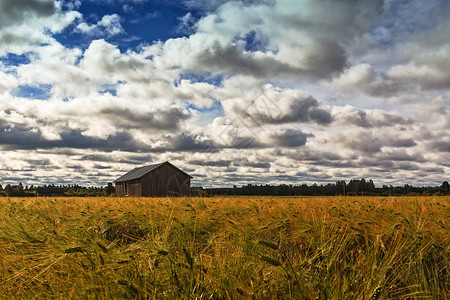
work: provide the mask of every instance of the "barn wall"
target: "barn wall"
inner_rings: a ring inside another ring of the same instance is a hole
[[[141,186],[141,180],[139,179],[137,180],[136,180],[125,182],[126,186],[126,191],[127,191],[129,196],[140,196],[142,195]]]
[[[169,164],[164,164],[159,167],[151,172],[147,174],[142,177],[142,195],[145,196],[190,196],[190,177],[174,167]]]
[[[167,165],[167,170],[166,168],[167,176],[166,180],[167,192],[167,196],[190,196],[190,177],[183,173],[178,170],[170,165]]]
[[[123,182],[117,182],[116,184],[115,182],[116,191],[115,195],[121,197],[125,196],[125,187]]]
[[[147,174],[142,177],[142,186],[143,196],[166,196],[166,179],[164,164],[156,169]]]

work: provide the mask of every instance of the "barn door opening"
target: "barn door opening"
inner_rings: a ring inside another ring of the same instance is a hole
[[[125,181],[124,187],[125,185],[125,196],[128,196],[128,185]]]

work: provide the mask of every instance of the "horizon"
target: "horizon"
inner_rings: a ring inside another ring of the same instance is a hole
[[[450,106],[450,1],[344,0],[250,0],[246,1],[206,0],[162,1],[158,0],[0,0],[0,184],[46,185],[77,184],[84,186],[104,186],[136,167],[167,161],[193,176],[192,186],[205,188],[252,184],[326,184],[363,178],[372,179],[378,187],[385,185],[439,186],[450,179]]]
[[[279,183],[246,183],[238,185],[234,184],[230,186],[210,186],[192,185],[191,188],[216,189],[228,189],[236,187],[239,188],[252,185],[257,186],[262,186],[266,185],[271,186],[279,186],[283,185],[288,186],[299,186],[306,185],[310,187],[316,184],[317,186],[338,185],[343,182],[347,185],[349,185],[351,181],[359,181],[364,180],[367,182],[372,182],[375,188],[392,187],[403,187],[408,186],[416,188],[441,187],[449,182],[445,180],[440,183],[442,184],[430,185],[413,185],[405,183],[401,183],[388,185],[383,185],[377,184],[370,178],[352,178],[352,179],[323,182],[319,183],[317,182],[308,184],[300,182],[296,183],[289,182]],[[92,185],[88,186],[75,183],[56,184],[54,183],[46,183],[35,185],[34,184],[28,185],[21,182],[2,184],[4,183],[0,182],[0,188],[4,189],[6,185],[17,186],[20,184],[25,188],[49,186],[76,186],[88,188],[93,187],[95,188],[108,186],[110,184],[115,185],[115,181],[111,181],[113,182],[108,182],[103,185]]]

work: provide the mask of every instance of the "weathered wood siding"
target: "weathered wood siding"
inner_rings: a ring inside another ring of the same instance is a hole
[[[115,185],[116,190],[115,195],[121,197],[125,196],[126,195],[125,192],[125,183],[123,182],[116,182]]]
[[[190,177],[169,164],[163,164],[163,165],[142,177],[142,195],[145,196],[190,196]]]
[[[129,181],[125,182],[125,188],[128,196],[141,196],[142,194],[141,184],[141,180],[139,179],[131,181]]]
[[[119,197],[128,196],[141,196],[142,192],[141,183],[141,181],[142,180],[138,179],[136,180],[124,182],[120,182],[116,183],[116,196],[121,196]]]

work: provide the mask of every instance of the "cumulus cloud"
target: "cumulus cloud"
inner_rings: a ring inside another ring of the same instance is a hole
[[[169,131],[178,129],[181,122],[188,119],[189,115],[178,108],[172,108],[166,111],[162,111],[160,110],[155,113],[142,113],[129,108],[113,107],[105,107],[99,111],[98,116],[105,119],[110,119],[112,124],[117,128],[128,129],[133,129],[137,128],[141,130],[158,130]]]
[[[298,131],[290,129],[280,133],[276,133],[272,135],[273,143],[270,144],[272,145],[280,147],[297,147],[305,145],[307,140],[307,135],[302,132],[298,130]]]
[[[0,67],[0,94],[4,92],[8,92],[15,89],[18,85],[18,81],[15,76],[2,72]]]
[[[307,123],[314,123],[322,125],[328,125],[334,120],[327,108],[323,107],[317,100],[304,91],[291,89],[283,89],[277,88],[271,85],[266,85],[261,89],[253,89],[245,91],[244,94],[225,93],[221,90],[217,91],[216,95],[229,98],[221,100],[225,111],[237,117],[239,121],[250,127],[262,127],[268,124]],[[232,86],[225,85],[225,89],[232,89]]]
[[[444,152],[450,152],[450,142],[447,138],[447,140],[442,139],[442,140],[435,141],[431,143],[431,147],[430,148],[435,151]]]
[[[402,88],[400,84],[391,80],[387,79],[385,75],[383,74],[378,75],[370,64],[364,63],[353,66],[345,71],[338,77],[333,80],[330,85],[341,89],[345,91],[366,93],[371,96],[388,96],[393,95],[398,92]]]
[[[5,0],[0,3],[0,29],[14,25],[22,23],[28,19],[44,17],[48,17],[57,12],[57,8],[53,0]]]
[[[292,77],[313,80],[341,72],[347,64],[348,53],[344,47],[362,34],[370,25],[371,21],[380,11],[382,1],[360,1],[355,4],[351,1],[323,1],[319,4],[307,0],[300,3],[291,1],[257,2],[246,3],[240,2],[228,2],[220,6],[216,12],[207,15],[197,23],[197,32],[188,37],[169,40],[163,43],[149,47],[148,52],[161,53],[164,60],[168,65],[177,66],[194,71],[209,71],[221,73],[248,75],[264,78],[279,77]],[[260,51],[247,50],[249,33],[265,41]],[[334,10],[332,16],[326,13],[327,9]],[[283,32],[282,37],[278,32]]]
[[[121,20],[120,16],[116,14],[110,15],[104,15],[101,20],[94,24],[90,25],[84,22],[77,25],[77,29],[81,32],[87,34],[95,36],[100,36],[104,35],[109,37],[120,34],[124,33],[124,30],[121,24]]]
[[[170,160],[192,172],[198,184],[225,185],[255,182],[292,183],[338,180],[365,177],[374,179],[377,184],[403,183],[406,179],[423,184],[434,184],[450,173],[448,140],[445,135],[450,125],[449,78],[448,3],[439,10],[437,2],[412,2],[411,7],[391,1],[273,0],[227,1],[184,0],[183,5],[201,13],[186,13],[179,21],[185,35],[155,42],[142,39],[143,46],[127,50],[125,44],[113,44],[105,40],[124,33],[128,15],[149,19],[137,10],[140,0],[110,0],[107,5],[116,5],[127,13],[105,15],[94,23],[86,22],[91,18],[76,11],[82,8],[80,1],[8,0],[0,4],[0,176],[9,182],[22,179],[28,183],[57,182],[71,174],[70,180],[92,185],[112,180],[123,172],[150,162]],[[66,45],[57,38],[56,33],[73,35],[84,39],[80,46]],[[39,100],[35,95],[16,92],[28,86],[45,89],[48,100]],[[419,10],[425,15],[418,17],[412,13]],[[26,59],[13,54],[26,54]]]
[[[450,10],[450,4],[445,1],[413,1],[411,5],[391,4],[390,6],[394,7],[397,15],[401,14],[400,18],[394,21],[393,33],[398,31],[400,39],[394,45],[393,49],[381,55],[393,55],[401,59],[390,62],[386,74],[388,79],[395,82],[403,83],[418,84],[423,90],[438,90],[447,89],[450,82],[447,70],[450,64],[449,56],[450,50],[450,44],[447,38],[450,27],[450,22],[448,18]]]
[[[280,107],[281,113],[277,115],[269,114],[267,110],[264,111],[258,110],[253,115],[247,111],[253,111],[253,107],[246,111],[243,111],[238,108],[235,108],[235,113],[241,114],[242,118],[248,118],[250,117],[258,119],[263,123],[276,124],[299,122],[315,122],[319,124],[328,124],[332,122],[332,118],[329,112],[324,109],[319,107],[319,102],[315,99],[311,97],[308,97],[303,99],[293,99],[291,98],[287,107],[285,105],[288,103],[277,102],[277,106]]]
[[[59,3],[52,0],[5,0],[0,3],[0,55],[4,55],[8,53],[13,53],[22,54],[34,50],[37,45],[54,42],[53,37],[47,32],[56,33],[60,32],[75,20],[82,15],[76,11],[62,12]]]
[[[333,116],[337,123],[341,124],[352,125],[365,128],[382,127],[386,127],[403,126],[410,125],[414,124],[414,120],[406,118],[399,114],[394,112],[388,112],[378,109],[365,110],[359,109],[353,106],[348,105],[346,106],[338,106],[334,107],[332,112]]]
[[[450,52],[450,43],[446,52],[443,48],[441,51],[445,52],[440,55],[434,55],[425,59],[412,62],[406,65],[398,65],[391,68],[387,74],[389,78],[403,82],[416,82],[426,89],[448,89],[450,85],[450,75],[447,71],[450,67],[450,59],[448,59]]]

